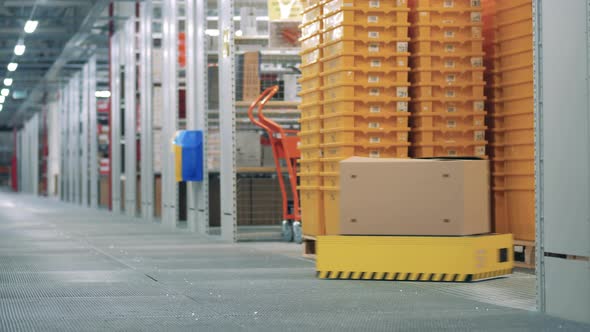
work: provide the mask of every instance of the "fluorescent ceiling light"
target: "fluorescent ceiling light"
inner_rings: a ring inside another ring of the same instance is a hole
[[[7,67],[8,71],[13,72],[18,68],[18,63],[16,63],[12,62],[7,65]]]
[[[25,25],[24,27],[24,31],[29,34],[34,32],[36,29],[38,25],[38,21],[30,20],[28,20]]]
[[[3,110],[3,106],[4,105],[0,104],[0,112]]]
[[[6,97],[10,94],[10,90],[6,88],[3,88],[0,92],[1,95],[5,97]]]
[[[26,49],[26,46],[23,44],[19,44],[15,46],[14,50],[14,54],[18,56],[20,56],[24,54]]]
[[[95,97],[100,98],[110,98],[111,96],[111,92],[107,90],[103,90],[105,91],[96,91],[95,93]]]
[[[13,79],[11,78],[5,78],[3,82],[5,86],[11,86],[13,83]]]
[[[4,103],[5,101],[5,97],[1,95],[0,96],[0,104]]]

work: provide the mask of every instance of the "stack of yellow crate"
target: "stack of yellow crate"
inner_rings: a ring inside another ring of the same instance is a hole
[[[496,232],[505,233],[513,233],[516,240],[535,241],[535,197],[534,152],[535,148],[534,133],[534,100],[532,0],[512,0],[510,1],[496,1],[485,6],[494,6],[495,19],[493,23],[495,42],[493,61],[492,82],[490,96],[493,100],[494,111],[493,118],[495,127],[492,132],[492,138],[495,142],[493,160],[494,169],[495,225]]]
[[[299,171],[300,187],[299,185],[301,206],[303,234],[311,236],[324,234],[322,194],[321,190],[322,180],[321,175],[322,167],[320,159],[321,155],[321,118],[323,114],[322,97],[322,79],[320,75],[322,71],[321,57],[322,53],[320,46],[322,42],[322,15],[323,9],[320,1],[304,0],[303,5],[301,32],[301,77],[300,81],[301,87],[301,103],[299,107],[301,114],[300,122],[301,126],[300,137],[300,147],[301,155]]]
[[[410,32],[411,72],[412,154],[415,157],[464,156],[486,157],[485,121],[485,113],[483,50],[482,9],[480,0],[410,0]]]
[[[323,111],[321,118],[321,167],[325,234],[332,235],[339,234],[339,161],[353,156],[406,158],[408,154],[408,116],[409,59],[408,46],[408,9],[406,0],[370,0],[333,0],[323,2],[321,23],[323,27],[321,48]]]

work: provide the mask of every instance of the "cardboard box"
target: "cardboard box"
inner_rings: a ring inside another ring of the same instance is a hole
[[[341,162],[340,187],[341,191],[340,210],[340,234],[345,235],[418,235],[451,236],[482,234],[491,232],[489,181],[489,162],[482,160],[436,159],[378,159],[354,157]]]
[[[251,101],[255,99],[260,95],[261,91],[261,86],[259,70],[260,62],[259,52],[246,52],[243,56],[243,75],[242,80],[243,84],[242,89],[242,100]]]
[[[248,131],[238,131],[237,134],[236,161],[237,165],[241,167],[260,167],[262,163],[262,148],[260,142],[260,135],[258,132]]]

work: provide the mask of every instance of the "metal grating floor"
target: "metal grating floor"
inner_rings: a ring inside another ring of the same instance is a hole
[[[90,330],[167,331],[305,331],[309,330],[338,331],[451,330],[455,331],[544,330],[589,331],[590,326],[560,320],[533,312],[534,306],[534,275],[517,272],[513,277],[470,284],[352,281],[324,281],[315,278],[313,262],[300,257],[300,248],[292,244],[267,242],[223,243],[213,238],[199,236],[180,230],[174,231],[140,220],[23,195],[0,193],[0,331],[85,331]]]

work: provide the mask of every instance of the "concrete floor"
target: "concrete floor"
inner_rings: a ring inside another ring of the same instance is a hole
[[[166,230],[160,225],[49,200],[0,192],[0,331],[85,331],[89,330],[160,331],[193,330],[230,331],[360,331],[451,330],[455,331],[554,330],[589,331],[590,327],[553,318],[526,310],[534,308],[534,276],[517,272],[513,277],[471,284],[352,281],[323,281],[315,278],[313,262],[300,257],[299,245],[280,243],[254,243],[226,244],[180,230]]]

